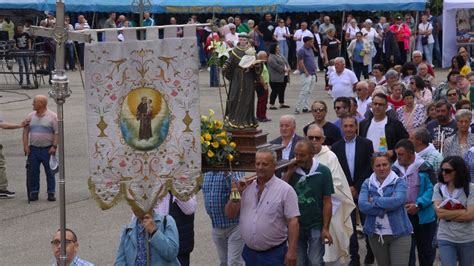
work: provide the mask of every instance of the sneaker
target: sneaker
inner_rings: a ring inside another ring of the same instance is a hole
[[[16,196],[16,193],[11,191],[9,191],[6,189],[4,190],[0,190],[0,198],[6,199],[13,198]]]
[[[298,70],[296,70],[292,73],[295,74],[300,74],[300,71]]]
[[[48,193],[48,197],[47,200],[52,202],[56,201],[55,194],[56,193]]]
[[[294,113],[296,114],[300,114],[300,111],[297,109],[295,109]]]

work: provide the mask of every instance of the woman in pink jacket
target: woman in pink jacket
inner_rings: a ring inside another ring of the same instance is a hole
[[[411,32],[409,26],[404,23],[402,17],[398,16],[400,17],[397,17],[397,23],[394,23],[390,28],[390,29],[395,35],[398,45],[400,53],[400,59],[403,64],[407,61],[407,54],[409,50],[409,38],[411,34]]]

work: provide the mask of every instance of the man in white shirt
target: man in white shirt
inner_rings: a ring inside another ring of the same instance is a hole
[[[361,81],[356,84],[356,88],[355,90],[357,97],[356,96],[357,106],[357,112],[363,116],[366,113],[368,104],[372,103],[372,99],[369,95],[368,90],[369,84],[365,81]]]
[[[332,72],[329,76],[329,87],[332,92],[333,99],[340,97],[353,97],[353,91],[358,81],[358,80],[354,73],[350,70],[345,68],[345,59],[342,57],[338,57],[334,59],[335,72]]]
[[[300,27],[301,28],[297,30],[294,35],[294,39],[296,42],[296,51],[297,51],[302,48],[304,44],[303,39],[303,38],[307,36],[313,38],[313,34],[307,28],[307,22],[302,22]]]

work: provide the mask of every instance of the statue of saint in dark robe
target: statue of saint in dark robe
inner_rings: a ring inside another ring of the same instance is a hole
[[[147,140],[151,138],[152,136],[151,121],[152,115],[150,111],[148,106],[147,97],[142,97],[141,102],[138,106],[137,109],[136,116],[138,121],[140,121],[139,128],[139,132],[138,139],[141,140]]]
[[[234,49],[230,51],[228,59],[223,68],[223,73],[226,79],[230,81],[225,113],[225,123],[227,127],[238,129],[250,129],[258,127],[258,123],[255,116],[255,82],[260,79],[260,73],[261,69],[259,64],[244,68],[238,65],[243,57],[251,55],[255,57],[255,50],[249,45],[248,35],[239,35],[239,43]]]

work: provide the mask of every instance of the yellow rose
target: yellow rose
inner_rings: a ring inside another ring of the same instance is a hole
[[[234,142],[230,142],[229,145],[230,147],[235,148],[236,147],[236,143]]]
[[[212,138],[212,136],[208,133],[207,132],[204,136],[205,140],[210,141]]]
[[[201,121],[203,122],[207,122],[208,121],[208,117],[204,115],[201,115]]]
[[[219,143],[216,141],[215,141],[211,143],[211,146],[215,148],[218,148],[219,147]]]
[[[225,139],[221,139],[220,142],[220,144],[225,145],[227,144],[227,141]]]
[[[209,146],[210,144],[210,142],[208,141],[206,141],[204,142],[206,146]]]
[[[210,109],[209,110],[209,116],[212,117],[216,114],[215,113],[214,110]]]
[[[228,160],[231,161],[235,158],[234,157],[232,154],[228,154],[227,157]]]
[[[200,142],[202,145],[205,141],[204,137],[202,135],[200,138]]]
[[[213,153],[210,149],[207,153],[207,156],[210,158],[214,157],[215,153],[214,155],[214,151]]]
[[[221,121],[217,120],[215,120],[214,123],[215,128],[221,128],[223,125]]]

